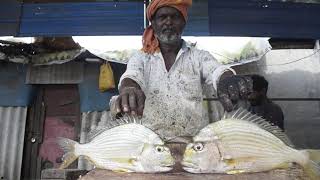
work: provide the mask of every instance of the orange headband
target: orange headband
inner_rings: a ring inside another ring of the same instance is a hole
[[[158,9],[162,7],[167,6],[175,8],[179,11],[180,11],[186,22],[187,20],[187,14],[188,6],[189,8],[192,4],[192,0],[153,0],[150,4],[147,9],[147,17],[150,22],[152,17]],[[142,50],[146,53],[152,54],[158,51],[159,51],[159,43],[157,39],[154,34],[154,32],[151,26],[148,26],[145,30],[143,34],[143,46]]]

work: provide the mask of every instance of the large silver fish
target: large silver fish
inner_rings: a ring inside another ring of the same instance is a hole
[[[141,172],[145,173],[170,171],[172,169],[175,162],[168,147],[164,145],[164,143],[156,133],[142,125],[134,121],[120,125],[104,131],[96,136],[88,143],[84,144],[80,144],[72,140],[64,138],[59,138],[58,143],[66,153],[63,158],[64,160],[60,168],[65,168],[80,156],[83,156],[94,164],[98,168],[111,170],[119,172]]]
[[[300,165],[305,169],[306,173],[310,175],[311,179],[320,180],[320,167],[313,159],[319,161],[320,154],[318,150],[309,151],[305,150],[298,150],[294,149],[287,137],[279,128],[270,124],[263,119],[244,110],[239,110],[233,113],[227,114],[221,120],[214,123],[210,124],[204,128],[193,138],[193,142],[187,145],[182,163],[184,170],[193,173],[222,173],[233,174],[249,172],[260,172],[280,168],[288,168],[292,163],[296,163]]]

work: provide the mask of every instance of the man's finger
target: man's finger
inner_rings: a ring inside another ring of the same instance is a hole
[[[241,98],[243,99],[247,99],[248,94],[249,94],[246,80],[243,78],[241,78],[238,82],[239,93]]]
[[[128,93],[124,93],[121,98],[121,103],[123,112],[128,113],[130,111],[128,101]]]
[[[136,95],[133,91],[129,93],[129,104],[131,112],[132,115],[136,115],[137,102],[136,101]]]
[[[144,107],[145,101],[145,96],[143,92],[142,91],[138,91],[137,94],[137,114],[138,116],[142,116],[143,114]]]
[[[121,113],[122,110],[121,105],[121,96],[118,96],[115,102],[116,109],[117,113]]]

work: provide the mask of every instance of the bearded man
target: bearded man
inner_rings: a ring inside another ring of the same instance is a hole
[[[147,16],[151,24],[145,31],[143,35],[143,49],[131,57],[127,65],[127,69],[120,79],[119,88],[120,95],[115,99],[114,108],[117,113],[127,113],[141,117],[143,124],[158,133],[162,138],[167,139],[173,138],[179,136],[192,136],[209,123],[203,116],[203,103],[202,83],[211,84],[216,91],[220,101],[227,111],[231,111],[239,99],[246,98],[248,94],[252,91],[252,80],[246,76],[237,76],[233,70],[227,66],[220,65],[214,57],[209,52],[197,49],[194,45],[188,43],[181,38],[182,34],[187,22],[187,10],[192,4],[192,0],[153,0],[147,10]]]

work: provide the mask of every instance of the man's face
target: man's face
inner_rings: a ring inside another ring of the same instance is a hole
[[[261,105],[262,102],[265,97],[265,95],[263,91],[258,91],[254,90],[251,94],[248,95],[248,100],[252,106],[256,106]]]
[[[163,8],[159,8],[153,17],[152,22],[151,20],[152,27],[155,32],[155,35],[161,43],[172,44],[179,42],[180,42],[182,33],[186,23],[185,22],[183,15],[176,9],[172,7],[161,7]]]

